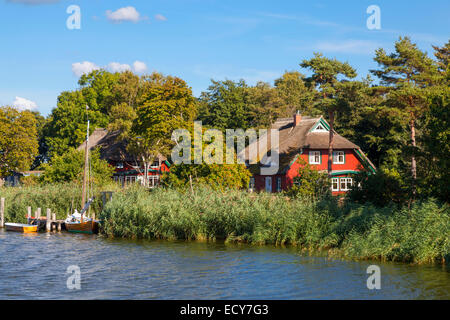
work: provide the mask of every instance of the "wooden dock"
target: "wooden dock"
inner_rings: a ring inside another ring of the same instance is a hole
[[[46,209],[46,216],[41,216],[41,212],[42,212],[41,208],[37,208],[37,209],[32,217],[32,208],[28,206],[26,215],[27,223],[32,225],[37,223],[38,227],[38,231],[49,232],[56,231],[54,232],[59,232],[63,230],[66,230],[65,225],[65,220],[60,220],[56,219],[56,214],[52,213],[50,209]],[[4,228],[5,224],[5,198],[0,198],[0,228]]]

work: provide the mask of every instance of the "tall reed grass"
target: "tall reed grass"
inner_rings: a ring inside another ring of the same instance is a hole
[[[65,184],[58,184],[41,186],[15,187],[6,187],[0,188],[0,197],[5,198],[5,220],[8,222],[26,223],[27,206],[31,206],[33,215],[39,206],[42,210],[41,215],[44,216],[47,208],[51,209],[52,213],[56,213],[57,219],[65,219],[68,213],[72,213],[73,209],[81,210],[81,188],[78,184],[70,183]],[[102,203],[100,195],[100,191],[105,190],[120,190],[115,184],[110,184],[112,185],[96,187],[94,191],[95,200],[91,208],[92,212],[100,213],[102,209]]]
[[[231,190],[226,192],[214,191],[205,187],[195,188],[194,193],[167,189],[146,190],[139,187],[122,190],[115,185],[98,187],[94,192],[97,197],[92,209],[102,221],[102,231],[106,236],[149,239],[224,240],[228,242],[243,242],[254,244],[294,245],[304,250],[327,250],[330,256],[358,259],[376,259],[420,263],[448,263],[450,259],[450,209],[448,204],[441,204],[433,200],[417,203],[410,208],[399,209],[395,206],[379,207],[349,203],[340,205],[332,198],[314,202],[296,198],[290,199],[278,194],[252,194],[242,191]],[[71,210],[72,203],[79,209],[81,198],[80,186],[73,184],[54,185],[14,188],[0,188],[0,197],[6,197],[6,221],[24,223],[28,205],[32,207],[32,213],[38,207],[50,209],[57,214],[58,219],[64,219]],[[99,192],[106,190],[117,191],[103,209]]]
[[[450,258],[450,219],[448,204],[441,205],[432,200],[414,205],[410,210],[393,207],[378,208],[370,205],[358,205],[349,203],[339,207],[334,199],[312,202],[299,199],[287,199],[281,195],[263,194],[250,194],[239,191],[218,192],[205,188],[196,189],[193,194],[170,190],[159,189],[149,192],[138,187],[115,195],[112,202],[108,203],[101,214],[103,222],[103,231],[107,236],[118,237],[156,239],[173,239],[210,240],[223,239],[229,242],[237,241],[258,244],[295,245],[305,250],[327,250],[332,255],[349,257],[355,259],[378,259],[422,263],[427,262],[448,262]]]

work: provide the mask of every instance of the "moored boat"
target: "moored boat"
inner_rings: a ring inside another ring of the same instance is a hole
[[[76,222],[66,222],[65,225],[68,232],[75,233],[93,234],[98,233],[98,230],[99,226],[98,221],[94,220],[90,220],[86,221],[86,220],[82,222],[74,221]]]
[[[74,214],[68,216],[65,222],[65,227],[68,232],[76,233],[80,233],[91,234],[98,233],[99,225],[98,221],[92,218],[88,218],[84,216],[88,211],[90,206],[93,201],[93,197],[89,198],[90,190],[92,192],[92,185],[90,188],[88,182],[90,180],[91,176],[89,161],[89,118],[87,121],[86,143],[85,148],[85,158],[83,179],[82,192],[82,198],[81,202],[83,208],[79,214],[76,209]],[[86,105],[86,116],[89,108]],[[85,200],[89,197],[88,201],[86,203]]]
[[[14,223],[5,223],[5,227],[7,231],[11,231],[25,233],[34,233],[38,231],[38,227],[37,225],[33,225]]]

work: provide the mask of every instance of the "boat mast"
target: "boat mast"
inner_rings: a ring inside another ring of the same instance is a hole
[[[85,205],[86,200],[86,196],[87,176],[88,170],[89,150],[89,128],[88,107],[86,104],[87,127],[86,137],[85,156],[84,174],[83,177],[82,196],[82,204],[81,208],[83,209]]]

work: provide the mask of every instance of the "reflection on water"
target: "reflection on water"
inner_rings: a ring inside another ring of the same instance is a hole
[[[294,299],[450,299],[450,269],[440,266],[414,266],[406,264],[329,260],[325,257],[310,257],[299,255],[296,248],[284,248],[267,246],[227,245],[220,243],[151,241],[111,240],[96,236],[76,235],[65,233],[32,235],[0,231],[0,270],[2,277],[0,284],[0,299]],[[370,264],[378,264],[381,268],[382,290],[368,290],[366,286],[367,275],[366,270]],[[78,265],[81,270],[81,290],[69,290],[65,284],[70,275],[65,272],[70,265]]]

